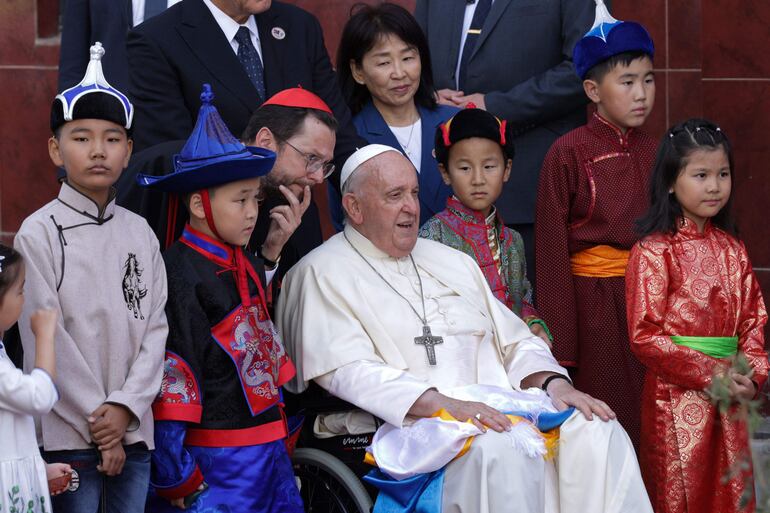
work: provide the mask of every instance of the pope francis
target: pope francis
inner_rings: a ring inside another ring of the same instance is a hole
[[[557,363],[543,339],[533,335],[524,323],[494,297],[474,260],[451,248],[418,237],[418,182],[414,166],[399,152],[387,146],[369,145],[352,154],[340,173],[347,227],[297,263],[285,278],[277,310],[277,326],[298,371],[288,389],[301,393],[309,380],[386,422],[376,435],[372,453],[380,468],[396,480],[441,468],[443,481],[440,496],[441,512],[623,513],[652,511],[630,440],[606,404],[574,389],[566,371]],[[538,415],[571,409],[575,411],[560,425],[555,452],[546,451],[535,425]],[[508,414],[510,409],[530,411],[528,423]]]

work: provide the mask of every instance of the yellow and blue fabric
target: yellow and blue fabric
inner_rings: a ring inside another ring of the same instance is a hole
[[[174,169],[172,173],[161,176],[137,174],[138,185],[174,193],[186,193],[202,190],[240,180],[262,176],[270,172],[275,160],[275,153],[265,149],[245,146],[232,135],[213,104],[214,94],[209,84],[203,84],[199,114],[193,131],[179,154],[174,156]]]
[[[380,490],[372,513],[441,513],[444,475],[445,468],[426,474],[421,474],[401,480],[394,479],[376,467],[363,477],[364,481]],[[535,417],[529,412],[506,412],[507,416],[518,421],[526,420],[533,423],[542,434],[545,440],[548,451],[547,458],[552,458],[559,432],[555,430],[575,412],[573,407],[558,413],[544,412]],[[469,448],[473,438],[471,437],[460,452],[457,457],[461,457]],[[446,412],[441,411],[436,414],[448,419],[452,419]]]
[[[591,68],[615,55],[627,52],[640,51],[654,58],[654,44],[647,30],[639,23],[627,21],[620,21],[612,17],[604,4],[603,0],[596,0],[596,14],[593,26],[576,44],[573,50],[573,61],[576,72],[581,79],[585,79],[586,75]]]
[[[58,94],[53,101],[50,124],[52,132],[56,132],[64,123],[78,119],[101,119],[113,122],[123,127],[127,130],[131,128],[134,109],[127,96],[117,89],[111,86],[103,74],[101,60],[106,52],[100,42],[96,42],[90,49],[90,59],[84,76],[80,83]]]

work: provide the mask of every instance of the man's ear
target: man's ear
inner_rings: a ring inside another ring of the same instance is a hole
[[[277,152],[278,144],[275,136],[270,129],[266,127],[262,127],[257,133],[253,142],[252,141],[253,146],[268,149],[272,151]]]
[[[342,205],[346,213],[349,220],[355,225],[360,225],[363,221],[363,214],[361,210],[361,204],[359,198],[353,193],[348,192],[342,198]]]
[[[63,167],[64,163],[61,154],[59,141],[55,136],[51,136],[48,141],[48,146],[49,156],[55,166]]]
[[[584,91],[588,98],[594,103],[599,103],[601,99],[599,92],[599,84],[596,80],[587,79],[583,81],[583,85]]]
[[[199,190],[191,194],[190,197],[188,206],[189,210],[191,216],[201,221],[205,221],[205,210],[203,206],[202,196]]]
[[[449,173],[443,163],[438,163],[438,168],[445,184],[451,186],[451,181]]]

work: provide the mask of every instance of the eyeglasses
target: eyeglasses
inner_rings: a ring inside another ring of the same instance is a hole
[[[306,172],[308,175],[316,172],[322,169],[324,179],[328,178],[335,170],[335,165],[330,161],[323,162],[318,156],[301,151],[287,140],[283,141],[292,148],[306,160]]]

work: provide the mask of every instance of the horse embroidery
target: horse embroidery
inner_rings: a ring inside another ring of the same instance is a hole
[[[132,253],[128,253],[128,257],[124,265],[125,272],[122,282],[123,295],[128,309],[133,312],[134,318],[144,319],[141,309],[141,301],[147,294],[147,289],[142,284],[141,278],[143,271],[139,266],[136,255]]]

